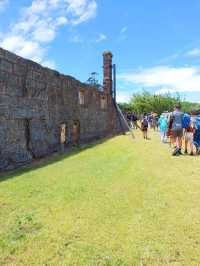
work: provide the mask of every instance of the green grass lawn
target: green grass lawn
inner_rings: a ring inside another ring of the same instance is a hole
[[[179,157],[172,157],[168,146],[160,143],[158,133],[151,133],[151,140],[145,142],[137,132],[137,137],[134,141],[128,136],[121,136],[110,139],[103,142],[61,157],[55,157],[43,166],[18,171],[5,177],[0,177],[0,265],[48,265],[107,266],[134,265],[138,266],[151,265],[182,265],[187,266],[200,265],[200,157],[183,156]]]

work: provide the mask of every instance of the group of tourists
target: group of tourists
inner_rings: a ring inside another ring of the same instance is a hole
[[[144,114],[140,116],[137,116],[135,112],[130,112],[129,110],[126,114],[127,121],[131,129],[139,129],[142,131],[144,140],[145,139],[148,139],[148,129],[150,128],[156,130],[158,130],[158,117],[157,113],[153,113],[153,112],[148,114]],[[138,120],[141,123],[139,124],[138,125]]]
[[[181,105],[177,104],[174,109],[174,111],[170,113],[165,111],[159,118],[158,123],[160,131],[161,141],[165,143],[169,140],[170,146],[174,147],[172,155],[175,156],[182,155],[182,149],[184,149],[184,153],[187,154],[189,153],[192,157],[195,154],[200,154],[200,117],[196,111],[192,111],[189,113],[183,113],[181,110]]]
[[[130,112],[129,110],[126,114],[127,121],[129,125],[130,128],[133,129],[138,129],[139,127],[138,122],[137,124],[138,118],[138,117],[135,112]]]
[[[148,139],[148,129],[151,128],[154,130],[159,130],[160,132],[161,141],[164,143],[169,143],[173,150],[172,155],[175,156],[183,155],[182,151],[186,154],[190,154],[191,156],[200,154],[200,114],[196,111],[192,111],[189,113],[185,113],[181,111],[181,104],[177,103],[174,108],[173,112],[164,111],[159,117],[157,113],[144,114],[139,117],[134,113],[128,112],[127,115],[127,120],[131,128],[135,129],[139,128],[142,132],[144,139]],[[140,124],[137,122],[140,121]]]

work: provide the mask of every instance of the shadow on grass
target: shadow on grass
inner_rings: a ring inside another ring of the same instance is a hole
[[[4,172],[0,173],[0,183],[9,179],[14,178],[31,171],[34,171],[52,164],[59,162],[68,158],[76,155],[86,150],[93,148],[98,145],[102,144],[112,138],[116,137],[116,134],[115,136],[111,136],[96,140],[94,140],[87,144],[82,144],[78,146],[74,147],[69,147],[65,149],[67,150],[63,153],[56,152],[46,157],[40,159],[36,159],[32,161],[32,162],[14,170]]]

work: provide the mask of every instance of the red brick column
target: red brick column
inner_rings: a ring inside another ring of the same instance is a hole
[[[112,58],[113,56],[111,52],[109,51],[105,51],[103,54],[103,64],[104,74],[103,87],[105,94],[107,94],[112,95]]]

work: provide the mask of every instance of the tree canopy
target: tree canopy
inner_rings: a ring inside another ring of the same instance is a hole
[[[172,111],[176,103],[181,103],[182,109],[185,112],[189,112],[192,110],[196,109],[200,109],[200,104],[196,103],[189,102],[181,99],[181,98],[178,94],[175,96],[170,95],[172,94],[158,95],[154,95],[148,92],[145,91],[141,93],[134,94],[130,101],[127,103],[123,103],[119,104],[122,109],[124,110],[128,110],[136,112],[138,114],[148,113],[153,112],[160,114],[165,111]]]

